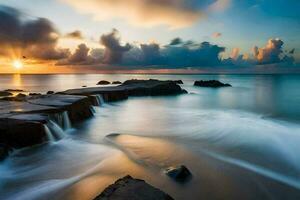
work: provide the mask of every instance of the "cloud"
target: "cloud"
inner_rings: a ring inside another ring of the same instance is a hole
[[[283,52],[282,48],[284,43],[281,39],[269,39],[265,47],[259,48],[256,45],[253,49],[253,53],[254,57],[260,65],[261,64],[270,64],[282,62],[283,60],[281,56],[282,56]]]
[[[222,33],[218,32],[216,32],[212,34],[212,38],[218,38],[222,36]]]
[[[238,56],[239,58],[240,49],[238,48],[233,48],[231,54],[231,56],[230,57],[235,60],[237,60]]]
[[[75,31],[68,33],[64,36],[67,38],[78,39],[80,40],[84,39],[82,32],[78,30],[75,30]]]
[[[113,64],[117,64],[122,62],[122,58],[124,53],[130,50],[133,47],[128,43],[126,43],[123,47],[120,43],[120,37],[118,36],[119,32],[115,29],[113,29],[112,32],[111,32],[107,34],[103,34],[100,39],[100,43],[105,47],[104,55],[104,59],[103,61],[104,63]]]
[[[224,52],[226,48],[211,44],[208,42],[204,42],[200,43],[189,41],[184,41],[180,38],[176,38],[171,41],[169,45],[162,46],[158,44],[154,43],[146,44],[142,44],[138,47],[132,48],[129,52],[125,53],[123,61],[123,65],[140,66],[149,66],[159,68],[182,68],[195,67],[195,68],[207,66],[216,66],[221,64],[220,53]]]
[[[99,21],[114,19],[125,19],[131,24],[146,27],[160,25],[166,25],[175,28],[179,28],[189,26],[191,25],[209,13],[219,11],[226,8],[231,1],[227,0],[154,0],[89,0],[60,0],[75,8],[79,12],[85,14],[92,14],[95,20],[101,20]]]
[[[1,53],[10,56],[11,51],[21,51],[26,57],[30,57],[44,59],[60,59],[68,56],[68,51],[65,49],[56,49],[57,41],[59,37],[59,34],[52,23],[48,20],[44,18],[39,18],[29,19],[23,14],[16,9],[4,6],[0,6],[0,44],[2,47]]]
[[[178,37],[173,39],[172,39],[169,45],[173,46],[174,45],[179,45],[183,43],[182,39]]]

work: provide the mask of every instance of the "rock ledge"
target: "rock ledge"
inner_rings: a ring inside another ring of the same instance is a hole
[[[137,179],[132,178],[132,177],[128,175],[118,180],[113,184],[109,186],[98,196],[93,200],[174,200],[172,197],[160,190],[148,184],[143,180]]]

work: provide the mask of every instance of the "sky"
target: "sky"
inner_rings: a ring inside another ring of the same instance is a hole
[[[300,0],[147,0],[4,0],[0,0],[0,73],[117,73],[121,72],[154,73],[261,73],[300,73]]]

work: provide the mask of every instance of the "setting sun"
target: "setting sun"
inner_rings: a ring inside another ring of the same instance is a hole
[[[16,69],[20,69],[23,68],[23,63],[19,60],[15,60],[12,62],[12,66]]]

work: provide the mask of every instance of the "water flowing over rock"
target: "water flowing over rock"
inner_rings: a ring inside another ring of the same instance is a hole
[[[113,184],[109,186],[98,196],[93,200],[173,200],[173,198],[167,194],[160,190],[148,184],[143,180],[137,179],[132,178],[132,177],[128,175],[118,180]]]
[[[205,87],[219,88],[220,87],[232,87],[231,85],[227,83],[223,83],[217,80],[209,80],[207,81],[203,80],[199,80],[201,81],[196,81],[194,82],[194,86]]]
[[[127,99],[130,96],[146,96],[175,95],[187,93],[179,85],[172,81],[162,81],[150,79],[151,80],[129,80],[118,86],[110,87],[99,87],[75,89],[55,94],[50,90],[47,95],[27,95],[20,94],[15,97],[4,97],[4,100],[0,100],[0,144],[4,144],[11,148],[21,148],[43,143],[49,141],[59,140],[65,136],[64,130],[71,129],[71,124],[79,122],[93,116],[94,111],[92,105],[101,106],[105,102],[109,102]]]
[[[90,95],[92,101],[94,106],[102,106],[105,102],[103,96],[104,95],[98,94],[94,95]]]
[[[93,113],[91,109],[92,105],[88,97],[69,95],[58,95],[54,94],[52,95],[30,96],[26,96],[25,100],[20,102],[18,101],[0,101],[0,144],[4,144],[11,148],[21,148],[43,143],[49,141],[58,140],[64,137],[65,135],[63,130],[70,129],[72,124],[93,116]]]

